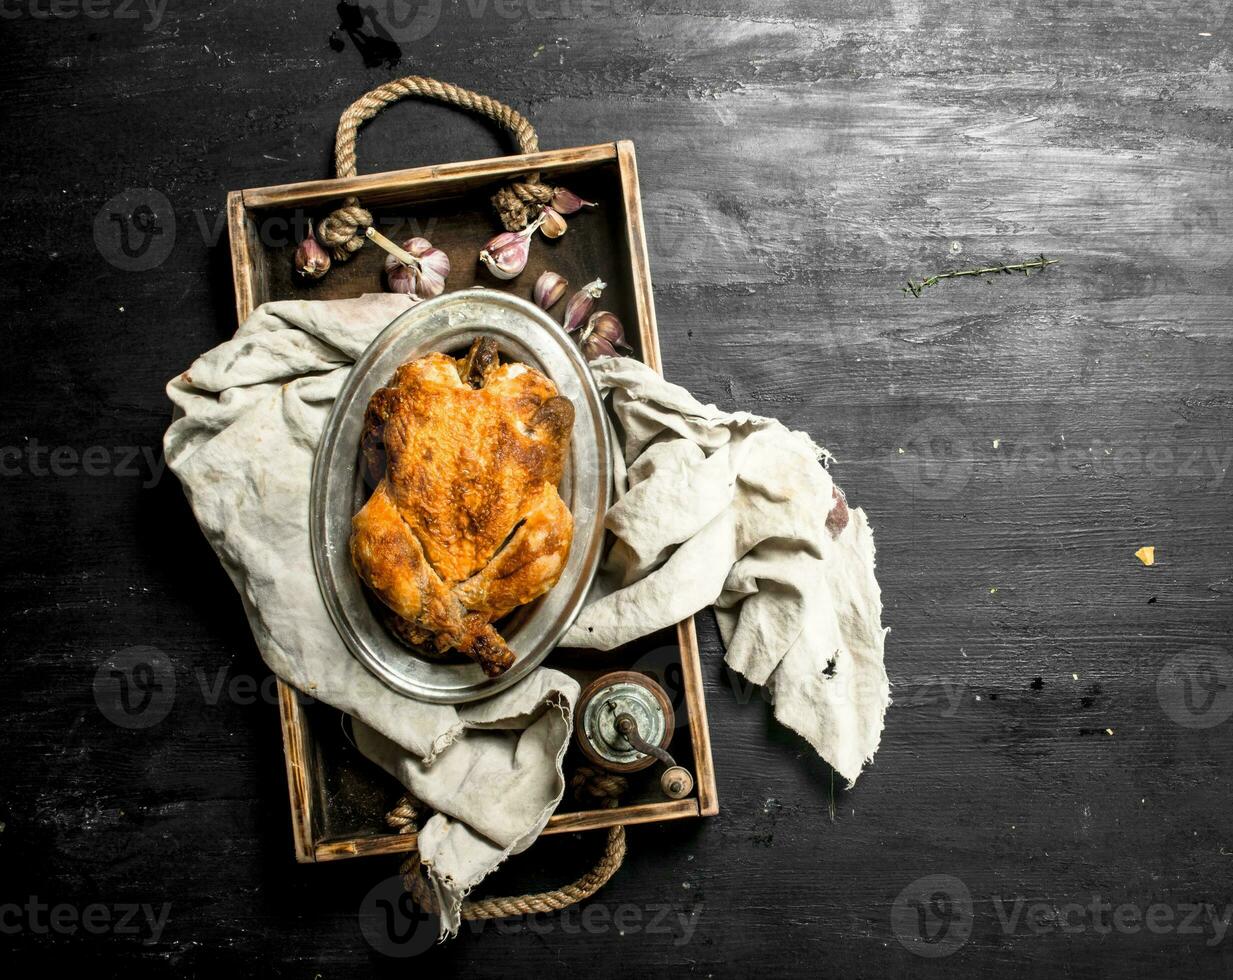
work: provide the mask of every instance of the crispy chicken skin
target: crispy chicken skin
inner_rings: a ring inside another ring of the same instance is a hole
[[[544,375],[520,363],[499,364],[494,340],[479,337],[463,359],[435,352],[400,366],[389,385],[375,392],[367,409],[362,440],[365,465],[376,490],[352,521],[351,558],[358,575],[395,615],[394,632],[409,643],[442,651],[455,649],[477,661],[489,677],[503,673],[513,662],[513,655],[491,622],[550,590],[560,577],[572,544],[573,520],[558,492],[574,418],[573,406]]]

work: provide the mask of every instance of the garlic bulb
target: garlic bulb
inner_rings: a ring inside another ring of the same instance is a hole
[[[329,271],[331,264],[330,256],[316,240],[310,223],[307,237],[299,244],[294,257],[294,267],[302,277],[313,280],[320,279]]]
[[[560,214],[565,215],[575,213],[583,207],[596,207],[595,202],[586,201],[570,191],[562,187],[556,187],[553,192],[551,203],[552,208]]]
[[[431,298],[439,295],[444,291],[445,283],[450,271],[449,256],[422,237],[414,237],[402,243],[401,248],[416,260],[414,265],[407,265],[392,253],[386,256],[384,265],[389,291],[404,293],[423,299]]]
[[[596,279],[575,293],[568,302],[564,317],[564,327],[566,331],[572,333],[581,327],[587,320],[596,303],[606,286],[602,280]]]
[[[607,311],[599,311],[591,317],[579,338],[579,345],[587,360],[591,361],[601,357],[632,353],[632,349],[625,341],[623,325],[615,315]]]
[[[549,270],[541,274],[536,283],[533,290],[533,300],[541,309],[548,310],[562,298],[568,286],[567,280],[557,273]]]

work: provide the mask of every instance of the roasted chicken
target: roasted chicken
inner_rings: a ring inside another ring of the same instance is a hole
[[[495,341],[480,337],[463,359],[436,352],[401,365],[388,386],[376,391],[367,408],[362,441],[365,465],[376,489],[352,521],[351,560],[360,578],[393,613],[391,627],[401,639],[430,653],[456,650],[476,661],[490,677],[506,671],[515,658],[491,623],[517,607],[535,599],[557,584],[572,542],[573,520],[558,491],[574,418],[573,406],[543,374],[521,363],[499,363]]]

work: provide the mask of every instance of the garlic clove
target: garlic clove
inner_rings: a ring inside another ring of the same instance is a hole
[[[316,240],[310,222],[308,235],[299,245],[294,256],[294,266],[300,276],[312,280],[320,279],[329,271],[331,264],[330,256]]]
[[[540,226],[540,231],[548,238],[553,239],[561,237],[567,230],[567,223],[561,215],[551,207],[544,207],[542,211],[543,219]]]
[[[387,287],[390,292],[406,294],[418,298],[417,289],[419,284],[416,270],[401,263],[396,263],[394,269],[387,271],[386,276]]]
[[[540,215],[520,231],[501,233],[489,241],[480,252],[479,259],[495,277],[505,280],[513,279],[524,270],[529,256],[530,240],[536,230],[540,228],[546,219],[546,215],[541,211]]]
[[[580,346],[590,361],[599,356],[613,356],[632,353],[632,348],[626,343],[623,325],[616,315],[608,311],[600,311],[591,316],[579,339]]]
[[[607,285],[602,280],[596,279],[582,288],[571,297],[567,305],[564,317],[564,327],[566,331],[571,333],[577,330],[586,323],[596,302]]]
[[[586,201],[564,187],[558,187],[554,189],[551,201],[551,207],[560,214],[565,215],[572,214],[578,211],[583,207],[596,207],[595,202]]]
[[[613,357],[618,356],[618,352],[610,342],[598,335],[591,335],[579,344],[586,361],[590,362],[602,357]]]
[[[440,295],[444,292],[446,282],[451,270],[450,260],[443,251],[429,245],[424,251],[417,256],[420,261],[420,295],[427,299]]]
[[[568,286],[567,280],[556,272],[548,270],[541,274],[536,283],[533,290],[533,300],[541,309],[548,310],[562,298]]]
[[[486,243],[478,258],[497,279],[507,280],[513,279],[524,270],[529,256],[529,235],[525,229],[521,232],[506,232],[498,235]],[[527,228],[532,229],[538,226],[538,222]]]

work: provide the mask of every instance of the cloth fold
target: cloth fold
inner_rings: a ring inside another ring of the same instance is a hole
[[[463,897],[503,860],[534,842],[565,791],[562,764],[580,685],[567,675],[545,665],[491,699],[459,706],[425,704],[391,691],[351,656],[334,629],[316,584],[309,541],[308,506],[313,456],[332,403],[358,355],[412,300],[401,294],[373,294],[350,300],[274,302],[258,307],[232,338],[202,356],[166,387],[176,413],[163,441],[167,464],[178,476],[200,526],[241,596],[256,643],[266,663],[284,682],[352,716],[358,748],[437,812],[420,828],[419,848],[441,908],[443,934],[457,931]],[[618,500],[605,519],[615,541],[589,601],[564,644],[605,650],[673,624],[714,603],[730,667],[771,690],[776,718],[799,733],[843,776],[852,782],[876,750],[889,697],[872,535],[862,510],[849,509],[818,459],[826,457],[810,438],[771,419],[706,406],[635,360],[609,357],[592,365],[618,430]]]
[[[713,603],[730,667],[770,692],[776,719],[802,735],[838,773],[853,783],[877,749],[890,696],[883,658],[885,640],[872,534],[863,510],[849,507],[820,461],[830,457],[804,433],[791,431],[775,419],[719,411],[630,358],[605,358],[592,365],[597,382],[610,399],[628,477],[628,490],[608,512],[605,523],[616,539],[595,592],[562,643],[606,650],[679,621]]]
[[[240,594],[258,649],[273,672],[292,686],[353,716],[358,747],[437,812],[421,829],[419,845],[441,908],[443,932],[457,931],[462,901],[472,886],[510,854],[522,851],[535,840],[564,793],[561,763],[570,735],[570,713],[579,693],[578,682],[558,671],[543,667],[518,684],[483,702],[457,706],[419,703],[388,688],[350,655],[334,628],[317,587],[309,543],[308,506],[313,456],[331,405],[356,357],[393,318],[411,305],[406,295],[380,294],[342,301],[269,303],[255,310],[232,339],[201,356],[167,387],[177,413],[164,438],[165,457],[182,484],[200,526]]]

